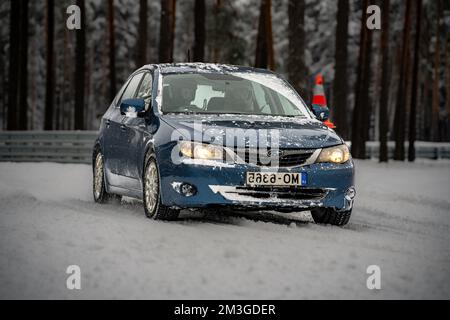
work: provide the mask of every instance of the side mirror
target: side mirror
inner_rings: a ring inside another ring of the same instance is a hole
[[[312,110],[317,119],[321,121],[325,121],[329,119],[329,110],[327,107],[313,104],[312,106]]]
[[[120,110],[121,114],[127,116],[125,117],[134,118],[141,116],[145,113],[145,103],[144,99],[126,99],[121,102],[120,106]]]

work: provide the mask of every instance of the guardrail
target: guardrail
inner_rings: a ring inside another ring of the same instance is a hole
[[[444,142],[436,142],[416,141],[415,144],[416,158],[435,159],[450,159],[450,143]],[[379,142],[375,141],[367,141],[366,144],[366,158],[379,158]],[[394,141],[388,141],[388,154],[390,159],[392,159],[394,155],[395,143]],[[405,160],[408,156],[408,149],[409,143],[405,141]]]
[[[91,163],[92,159],[92,152],[93,144],[97,135],[97,131],[9,131],[5,132],[0,132],[0,161],[29,162],[48,162],[71,163]]]
[[[97,135],[97,131],[4,131],[0,133],[0,161],[25,162],[49,162],[72,163],[83,163],[90,164],[91,162],[93,144]],[[416,141],[416,158],[441,159],[450,159],[450,143],[440,143]],[[366,143],[366,152],[367,158],[377,158],[379,154],[379,143],[374,141],[370,141]],[[389,157],[392,158],[394,153],[395,143],[391,141],[388,144]],[[407,153],[409,143],[405,142],[405,153]]]

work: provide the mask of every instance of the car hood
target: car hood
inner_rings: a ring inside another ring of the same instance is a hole
[[[322,148],[342,144],[343,140],[332,130],[319,121],[314,119],[301,119],[289,117],[285,117],[233,115],[200,115],[178,114],[176,115],[164,115],[160,118],[169,125],[178,131],[178,133],[188,140],[210,142],[212,137],[216,137],[223,136],[232,129],[243,129],[247,133],[246,136],[250,136],[250,129],[256,130],[256,137],[265,137],[264,132],[273,137],[277,131],[279,138],[279,148],[300,148],[311,149]],[[252,142],[245,144],[244,139],[237,139],[236,143],[238,147],[248,146],[252,146]]]

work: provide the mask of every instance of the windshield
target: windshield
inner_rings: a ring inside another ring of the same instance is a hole
[[[201,73],[169,74],[163,75],[162,113],[187,113],[230,114],[281,116],[311,118],[303,102],[291,88],[282,80],[274,75],[253,73]]]

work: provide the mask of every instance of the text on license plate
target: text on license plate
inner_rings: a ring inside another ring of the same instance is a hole
[[[281,186],[285,185],[294,186],[303,186],[307,184],[307,173],[287,173],[253,172],[247,172],[246,179],[246,185],[266,185]]]

